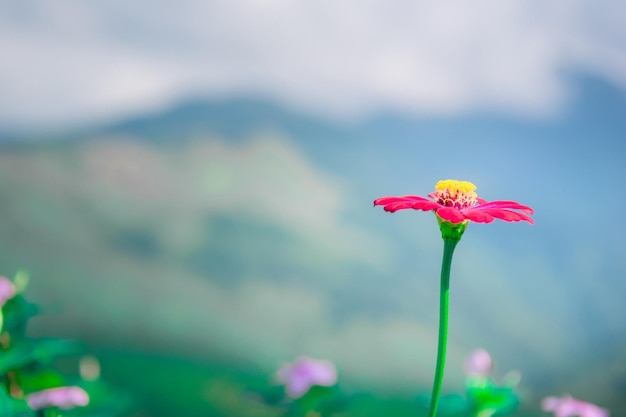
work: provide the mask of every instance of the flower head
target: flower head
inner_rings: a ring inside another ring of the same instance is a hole
[[[541,407],[544,411],[550,411],[554,413],[555,417],[571,417],[575,416],[582,417],[609,417],[609,411],[605,409],[584,401],[576,399],[568,395],[559,398],[557,397],[547,397],[542,400]]]
[[[492,367],[492,359],[490,354],[486,350],[482,349],[475,349],[469,356],[466,361],[464,365],[464,369],[466,373],[470,376],[480,376],[485,377],[489,375],[491,371]]]
[[[0,308],[10,299],[14,297],[16,293],[16,289],[12,281],[7,278],[3,276],[0,276]]]
[[[300,357],[292,364],[285,364],[277,371],[276,376],[278,380],[286,386],[286,391],[289,396],[293,398],[299,398],[306,394],[313,385],[326,386],[331,386],[335,384],[337,380],[337,373],[335,367],[330,361],[324,360],[318,360],[307,357]]]
[[[89,396],[83,389],[77,386],[67,386],[43,390],[29,394],[26,399],[28,404],[33,410],[37,410],[49,407],[57,407],[63,409],[70,409],[79,406],[86,406],[89,402]]]
[[[429,194],[430,199],[420,196],[382,197],[374,201],[374,206],[383,206],[384,210],[392,213],[399,210],[410,209],[428,211],[434,211],[438,218],[453,224],[459,224],[471,221],[479,223],[490,223],[496,218],[509,222],[526,221],[532,224],[534,220],[527,215],[535,213],[532,208],[513,201],[502,200],[489,202],[478,197],[475,191],[476,187],[473,183],[467,181],[443,180],[436,184],[435,191]]]
[[[467,375],[466,382],[466,393],[469,403],[473,410],[472,415],[489,417],[495,415],[502,415],[511,413],[519,406],[519,399],[515,391],[519,378],[519,374],[514,371],[509,372],[503,383],[498,383],[490,377],[493,365],[492,357],[485,349],[476,349],[469,356],[464,364],[464,368]],[[517,374],[516,379],[511,377]]]

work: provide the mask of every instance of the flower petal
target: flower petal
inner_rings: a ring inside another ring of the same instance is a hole
[[[289,382],[286,386],[286,391],[289,396],[293,398],[299,398],[306,394],[309,390],[313,384],[310,380],[304,377],[300,376],[294,376]]]
[[[560,398],[552,396],[548,396],[543,399],[541,403],[541,408],[542,410],[547,412],[549,411],[553,411],[561,404],[563,400]]]
[[[478,210],[473,208],[463,210],[463,214],[470,220],[479,223],[490,223],[494,221],[494,216],[482,210]]]
[[[529,214],[534,214],[534,210],[532,208],[513,201],[503,200],[498,201],[486,202],[474,207],[479,209],[486,208],[492,208],[511,209],[520,210]]]
[[[428,211],[437,209],[441,207],[442,207],[442,205],[434,201],[429,200],[425,200],[423,201],[419,201],[412,203],[411,208],[418,210]]]
[[[609,417],[609,412],[607,409],[601,408],[595,405],[590,403],[586,403],[580,410],[580,414],[585,417]]]
[[[458,210],[452,207],[446,207],[442,206],[435,210],[436,214],[441,218],[451,223],[456,224],[463,222],[467,218],[464,214]]]
[[[466,373],[471,375],[488,376],[491,370],[493,362],[490,354],[486,350],[482,349],[476,349],[470,354],[466,360],[464,365],[464,369]]]
[[[398,202],[405,202],[409,201],[413,202],[418,201],[432,201],[424,197],[407,195],[405,196],[401,196],[399,197],[395,196],[391,196],[378,198],[374,200],[374,206],[385,205]]]
[[[70,409],[79,406],[86,406],[89,402],[89,396],[81,387],[75,386],[64,386],[55,388],[47,389],[29,394],[26,399],[30,407],[35,410],[50,407],[58,407],[62,409]]]
[[[556,417],[609,417],[609,410],[597,406],[597,405],[573,398],[569,395],[566,395],[560,398],[554,397],[547,397],[542,400],[541,407],[544,411],[552,411]]]
[[[417,210],[422,210],[426,211],[434,209],[441,206],[437,203],[424,197],[406,195],[408,196],[394,197],[382,197],[374,200],[374,206],[382,205],[385,211],[392,213],[396,211],[411,208]]]
[[[0,276],[0,307],[2,307],[5,303],[7,301],[15,296],[16,290],[14,285],[11,280],[3,276]]]
[[[398,201],[396,202],[384,205],[384,211],[388,212],[393,213],[399,210],[407,209],[412,208],[412,205],[416,203],[408,201],[407,201]]]
[[[313,367],[309,370],[311,380],[314,384],[322,386],[330,386],[334,385],[337,381],[337,372],[335,367],[330,361],[322,360],[318,360]]]
[[[534,220],[526,214],[519,213],[511,210],[495,208],[482,208],[478,209],[474,208],[474,210],[480,211],[488,214],[494,217],[508,222],[525,221],[529,222],[530,224],[534,224]]]
[[[330,361],[324,360],[319,360],[304,356],[296,360],[293,364],[283,364],[276,373],[277,380],[285,385],[286,391],[289,396],[293,398],[298,398],[304,395],[313,385],[328,386],[334,385],[337,381],[337,372],[335,367]]]

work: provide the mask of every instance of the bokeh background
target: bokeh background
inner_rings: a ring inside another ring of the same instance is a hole
[[[462,391],[464,357],[477,346],[492,352],[498,375],[515,368],[521,372],[522,411],[538,414],[541,397],[567,393],[611,409],[614,415],[626,415],[626,266],[623,211],[626,201],[626,2],[606,0],[368,1],[137,1],[19,0],[0,3],[0,271],[10,277],[19,267],[30,271],[29,297],[48,313],[32,324],[31,334],[82,338],[103,361],[103,375],[139,400],[142,415],[245,415],[237,393],[247,390],[240,375],[269,383],[279,365],[302,354],[333,360],[345,390],[406,398],[429,392],[435,363],[441,240],[433,214],[412,212],[385,213],[371,202],[382,195],[428,194],[440,178],[472,180],[484,199],[512,199],[534,207],[536,224],[471,224],[456,251],[451,286],[450,342],[444,392]]]

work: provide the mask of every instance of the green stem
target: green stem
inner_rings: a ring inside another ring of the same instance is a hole
[[[441,272],[440,295],[439,332],[438,341],[437,360],[432,393],[429,410],[428,417],[435,417],[437,410],[442,384],[446,355],[448,323],[449,287],[451,263],[454,251],[459,239],[444,237],[444,249]]]

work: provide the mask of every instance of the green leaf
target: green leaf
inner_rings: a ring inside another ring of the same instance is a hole
[[[323,415],[330,415],[336,412],[342,411],[347,408],[348,401],[341,393],[337,385],[330,387],[314,386],[301,398],[295,401],[295,404],[298,409],[305,412],[310,411],[316,411]]]
[[[29,319],[38,314],[39,310],[37,306],[29,302],[28,302],[20,293],[6,302],[2,308],[3,315],[4,317],[2,329],[10,332],[13,339],[22,337],[24,333],[26,325]]]
[[[464,413],[470,409],[471,409],[471,405],[462,395],[456,394],[449,394],[440,397],[438,409],[438,413],[445,415],[454,415]]]
[[[495,410],[495,414],[507,414],[513,412],[519,404],[519,400],[518,398],[510,387],[498,387],[488,386],[483,388],[479,387],[469,388],[467,391],[468,400],[474,405],[474,409],[480,411],[480,410],[491,409]]]
[[[59,356],[81,353],[82,347],[78,342],[59,339],[41,339],[39,340],[23,340],[9,348],[8,350],[0,352],[0,374],[34,363],[48,363],[53,359]]]
[[[35,372],[23,371],[19,372],[19,384],[22,390],[26,393],[30,393],[46,389],[67,385],[66,378],[61,372],[51,369],[39,369]]]
[[[28,405],[24,400],[17,400],[12,397],[5,391],[4,387],[0,387],[0,416],[7,417],[17,416],[24,417],[35,416],[35,413]]]

